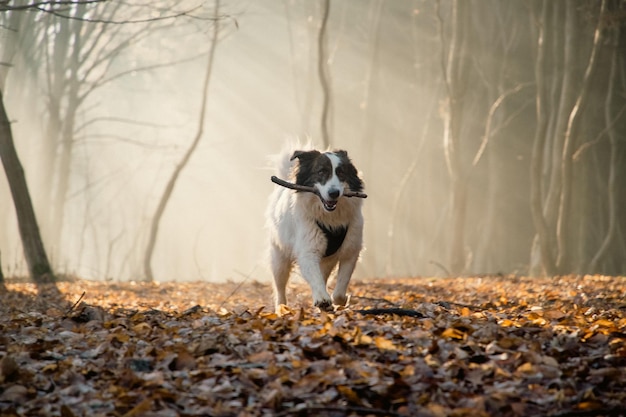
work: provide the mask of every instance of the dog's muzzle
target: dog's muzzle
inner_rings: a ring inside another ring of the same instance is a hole
[[[320,197],[324,207],[327,211],[331,212],[335,210],[337,205],[337,200],[325,200],[324,198]]]
[[[324,199],[320,194],[320,198],[322,202],[325,209],[326,210],[330,212],[335,210],[337,205],[338,198],[339,198],[341,194],[340,190],[339,190],[335,188],[331,188],[328,193],[329,200]]]

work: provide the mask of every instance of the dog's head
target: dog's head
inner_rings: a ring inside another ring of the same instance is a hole
[[[325,210],[330,212],[336,209],[338,201],[343,195],[345,190],[357,191],[360,192],[363,188],[363,184],[361,180],[358,176],[357,170],[351,162],[346,151],[342,150],[322,153],[316,150],[311,150],[307,151],[295,151],[290,160],[298,159],[299,163],[296,172],[296,183],[302,185],[318,188],[321,201]]]

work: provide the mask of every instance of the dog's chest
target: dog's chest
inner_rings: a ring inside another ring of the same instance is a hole
[[[345,239],[348,230],[348,226],[343,226],[333,227],[327,226],[319,222],[316,222],[318,226],[325,236],[327,241],[326,251],[325,252],[324,257],[330,256],[336,253],[342,245]]]

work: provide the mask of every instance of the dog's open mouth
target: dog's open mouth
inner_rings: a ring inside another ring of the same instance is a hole
[[[326,200],[320,197],[322,202],[325,209],[326,210],[330,212],[335,210],[337,205],[337,200]]]

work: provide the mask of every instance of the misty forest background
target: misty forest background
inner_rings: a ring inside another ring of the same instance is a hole
[[[343,0],[170,1],[110,2],[5,2],[0,5],[0,77],[3,104],[27,182],[45,249],[55,272],[93,279],[217,280],[266,277],[264,211],[271,187],[267,158],[295,138],[311,138],[318,147],[346,148],[365,180],[366,249],[355,275],[361,277],[502,273],[626,275],[626,2],[619,0],[551,1],[439,0]],[[28,275],[8,174],[0,179],[0,254],[4,276]],[[9,134],[2,128],[3,145]]]

